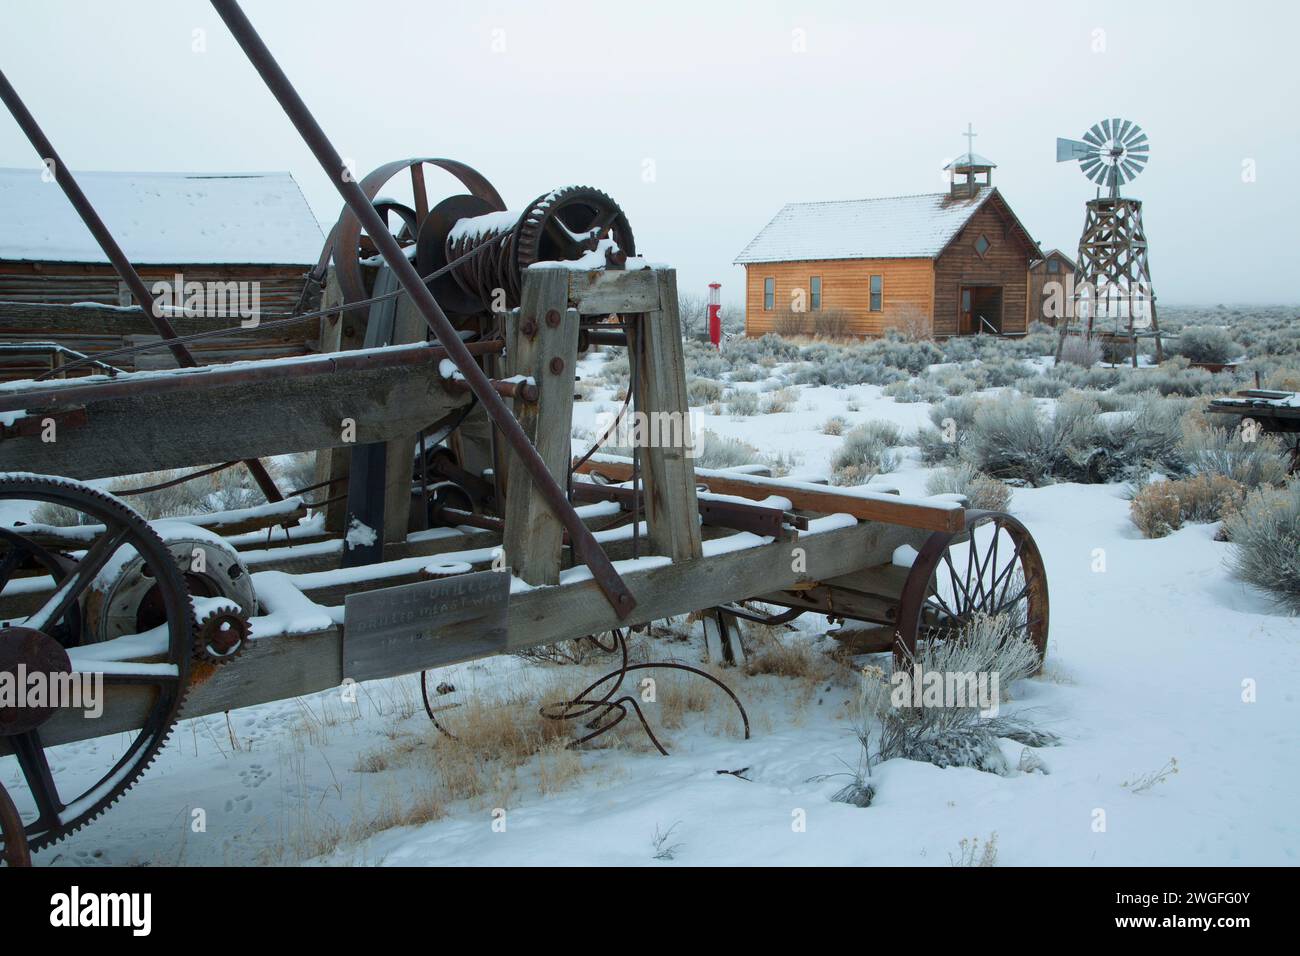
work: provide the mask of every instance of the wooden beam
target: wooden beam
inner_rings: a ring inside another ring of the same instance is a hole
[[[414,456],[419,428],[414,431],[388,439],[385,450],[384,520],[383,541],[402,541],[406,538],[412,506],[411,494]],[[397,302],[392,336],[389,344],[397,345],[426,341],[428,333],[428,327],[423,317],[408,296],[400,296]],[[439,375],[438,369],[429,368],[425,373],[436,379]],[[433,423],[431,418],[425,425]]]
[[[640,459],[651,552],[683,561],[701,555],[700,528],[692,454],[694,450],[685,378],[685,366],[674,270],[656,270],[660,309],[627,322],[631,359],[637,362],[635,405],[638,420],[649,427],[633,431],[641,437]]]
[[[711,492],[759,500],[775,495],[789,499],[795,509],[823,514],[846,513],[858,519],[895,524],[910,528],[934,531],[961,531],[965,525],[964,508],[952,502],[908,500],[893,495],[854,493],[846,489],[837,491],[803,482],[767,478],[714,469],[695,469],[696,480],[707,485]],[[631,459],[597,455],[575,469],[581,473],[599,474],[613,481],[631,480]]]
[[[157,330],[139,306],[120,307],[100,305],[40,303],[0,301],[0,329],[38,335],[64,335],[68,334],[122,336],[139,333],[154,335]],[[239,324],[238,317],[225,316],[221,317],[169,315],[169,319],[178,334],[184,335],[199,332],[230,328]],[[288,316],[276,314],[264,314],[261,318],[265,321]],[[310,323],[304,323],[302,329],[310,329]]]
[[[623,577],[638,602],[629,618],[618,620],[590,577],[555,587],[529,589],[510,595],[507,648],[512,651],[655,620],[845,574],[864,567],[886,563],[900,544],[918,545],[923,538],[907,528],[871,523],[861,523],[797,539],[718,553],[701,559],[624,570]],[[338,688],[342,681],[342,629],[335,626],[315,632],[254,640],[241,657],[214,670],[205,670],[192,689],[182,716],[193,717]],[[139,727],[152,696],[151,689],[116,685],[107,691],[103,716],[89,721],[78,712],[63,710],[40,729],[47,746]],[[804,572],[793,571],[792,548],[803,548],[807,564]],[[0,754],[8,753],[6,741],[0,737]]]
[[[175,374],[177,383],[192,382],[192,389],[143,394],[127,393],[84,402],[88,424],[58,429],[54,442],[43,442],[40,435],[12,437],[2,442],[6,469],[91,479],[348,445],[344,435],[344,418],[355,422],[355,442],[377,442],[411,433],[468,401],[467,396],[444,389],[428,362],[332,369],[329,358],[303,360],[316,364],[316,374],[216,381],[217,366]],[[39,407],[28,411],[39,416]]]
[[[557,269],[527,270],[519,318],[507,330],[507,373],[532,378],[538,387],[538,399],[534,404],[516,399],[513,410],[523,430],[562,488],[566,483],[572,447],[571,431],[579,319],[578,311],[568,308],[568,271]],[[504,543],[506,560],[518,576],[532,585],[557,583],[561,566],[563,525],[536,490],[521,457],[508,448]]]
[[[568,279],[568,302],[583,315],[599,315],[613,313],[624,315],[656,311],[660,308],[660,287],[656,269],[615,270],[600,269],[587,271],[568,268],[566,264],[548,268],[533,267],[530,272],[559,271]]]

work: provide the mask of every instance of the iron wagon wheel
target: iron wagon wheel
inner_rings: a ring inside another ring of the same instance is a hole
[[[0,774],[12,789],[31,851],[53,844],[100,815],[141,777],[168,738],[187,692],[194,631],[192,604],[179,567],[160,537],[139,514],[117,499],[84,484],[60,478],[23,474],[0,475],[0,501],[61,507],[75,513],[75,528],[86,531],[86,549],[66,574],[53,576],[55,589],[28,602],[25,616],[12,617],[0,626],[0,672],[16,674],[21,664],[28,674],[42,672],[73,688],[76,674],[95,675],[81,680],[105,694],[127,685],[140,689],[146,709],[141,724],[117,760],[102,774],[50,763],[40,728],[60,711],[58,704],[89,706],[88,700],[45,700],[45,706],[7,706],[0,708],[0,740],[13,757],[0,757]],[[160,623],[141,634],[132,634],[68,651],[59,641],[54,624],[67,619],[69,608],[83,600],[94,581],[138,556],[158,584]],[[25,543],[25,525],[14,525],[0,540],[0,595],[31,552]],[[20,589],[8,595],[10,608],[26,594]]]
[[[1043,561],[1035,541],[1021,522],[1002,512],[967,510],[964,532],[934,532],[922,546],[905,582],[900,599],[894,648],[895,666],[909,666],[919,641],[957,638],[976,615],[1009,615],[1016,632],[1024,634],[1038,650],[1040,663],[1046,653],[1049,618],[1048,586]]]
[[[17,809],[4,786],[0,784],[0,838],[3,842],[0,846],[0,862],[12,867],[30,866],[30,855],[23,823]]]

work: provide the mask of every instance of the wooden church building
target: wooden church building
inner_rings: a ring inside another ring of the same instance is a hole
[[[947,192],[872,199],[787,204],[734,260],[746,268],[746,330],[749,335],[788,331],[814,332],[834,327],[839,334],[876,336],[891,327],[922,328],[937,337],[974,334],[1024,335],[1033,316],[1029,292],[1029,267],[1044,255],[1002,194],[990,183],[994,162],[970,151],[948,164],[950,187]],[[820,323],[819,313],[834,315],[834,323]]]

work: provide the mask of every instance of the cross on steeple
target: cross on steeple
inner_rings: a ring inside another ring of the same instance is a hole
[[[967,131],[963,134],[968,140],[968,154],[973,155],[973,139],[978,135],[973,130],[972,124],[968,122],[968,126]]]

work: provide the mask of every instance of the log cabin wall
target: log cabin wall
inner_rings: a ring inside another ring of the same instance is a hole
[[[89,355],[155,340],[157,336],[141,331],[134,321],[119,334],[112,330],[111,311],[66,310],[76,303],[97,303],[108,307],[134,304],[111,264],[25,261],[0,261],[0,342],[53,342]],[[261,318],[266,321],[289,315],[299,303],[308,267],[301,265],[184,265],[136,266],[147,287],[158,281],[174,282],[178,272],[185,282],[256,282]],[[307,354],[313,350],[318,325],[308,322],[299,327],[264,333],[253,331],[196,342],[190,348],[200,364]],[[31,377],[51,368],[48,355],[0,355],[0,381]],[[133,370],[176,367],[170,350],[160,349],[114,361],[118,367]],[[33,322],[33,307],[52,306],[47,317]],[[238,314],[216,321],[219,326],[239,326]],[[83,367],[80,375],[96,371]]]
[[[1027,329],[1028,287],[1028,264],[1038,254],[1023,238],[1009,215],[995,200],[986,203],[976,212],[935,261],[934,276],[934,334],[939,337],[958,334],[958,313],[961,286],[1000,286],[1002,290],[1002,333],[1007,334],[1023,334]],[[982,256],[975,246],[982,234],[991,244]]]
[[[848,322],[841,334],[878,337],[890,326],[906,324],[916,315],[927,317],[933,312],[934,262],[927,258],[883,259],[829,260],[746,264],[746,333],[751,336],[789,331],[792,295],[798,290],[809,291],[812,277],[821,277],[821,310],[813,310],[809,299],[809,311],[803,315],[803,331],[809,334],[826,330],[826,323],[820,329],[818,319],[841,313]],[[873,274],[882,276],[881,310],[871,310],[870,280]],[[775,298],[772,310],[764,310],[764,282],[766,278],[775,278]]]

